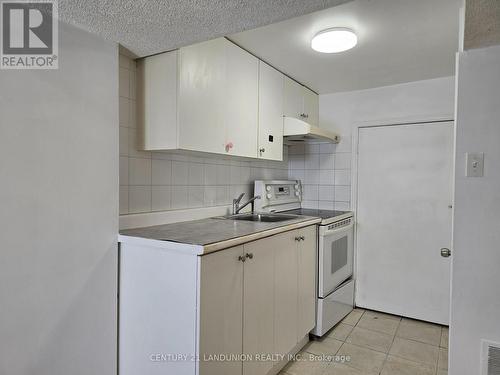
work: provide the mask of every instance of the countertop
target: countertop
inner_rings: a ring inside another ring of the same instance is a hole
[[[173,242],[181,244],[193,245],[197,248],[203,250],[197,254],[201,255],[273,235],[282,232],[320,223],[321,218],[306,216],[299,216],[296,218],[280,222],[256,222],[218,218],[213,218],[146,227],[129,229],[120,231],[120,242],[125,242],[126,237],[138,238],[157,241],[162,241]]]

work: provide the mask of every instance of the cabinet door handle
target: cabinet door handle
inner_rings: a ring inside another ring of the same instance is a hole
[[[246,261],[246,257],[241,255],[238,257],[238,261],[245,262]]]
[[[300,236],[300,240],[304,241],[305,239],[305,237],[304,236]]]
[[[259,151],[261,154],[265,152],[265,148],[260,148]]]
[[[247,253],[246,252],[245,257],[249,259],[253,259],[253,253]]]
[[[301,239],[300,237],[295,237],[295,241],[299,242]]]

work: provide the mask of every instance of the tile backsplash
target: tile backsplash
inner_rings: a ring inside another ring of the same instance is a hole
[[[204,207],[223,206],[231,204],[233,197],[237,197],[241,192],[245,192],[247,199],[253,192],[253,180],[258,179],[286,179],[288,174],[287,150],[285,146],[283,162],[264,161],[190,152],[145,152],[137,149],[136,103],[136,65],[134,60],[120,54],[119,88],[120,136],[120,215]]]
[[[351,194],[351,160],[352,156],[351,152],[338,152],[337,145],[328,143],[319,143],[317,144],[302,144],[289,146],[288,154],[289,166],[289,173],[288,175],[290,179],[301,179],[303,186],[303,198],[302,207],[307,208],[346,210],[350,210]]]

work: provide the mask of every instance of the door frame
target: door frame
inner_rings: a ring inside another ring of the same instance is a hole
[[[453,147],[454,151],[453,156],[453,163],[452,180],[455,181],[455,165],[456,159],[455,155],[456,145],[456,123],[454,114],[445,114],[441,115],[431,115],[413,116],[396,118],[379,120],[361,121],[354,123],[352,129],[352,143],[351,147],[352,153],[351,178],[351,208],[354,212],[356,221],[357,221],[358,201],[358,173],[359,135],[360,129],[365,128],[394,126],[407,125],[413,125],[429,123],[453,122],[453,134],[454,132]],[[355,279],[358,272],[357,251],[357,226],[354,227],[354,263],[353,278]],[[449,314],[451,315],[451,297],[452,287],[451,283],[453,271],[453,259],[451,259],[450,270],[450,310]],[[454,211],[455,189],[455,185],[453,182],[452,187],[452,209]],[[454,226],[453,219],[454,215],[452,210],[452,237],[451,247],[453,250],[453,234]],[[357,283],[355,283],[355,297],[354,301],[356,305],[357,291]]]

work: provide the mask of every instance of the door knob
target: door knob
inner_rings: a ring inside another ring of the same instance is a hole
[[[451,250],[447,248],[441,248],[440,252],[442,257],[445,257],[446,258],[451,256]]]

